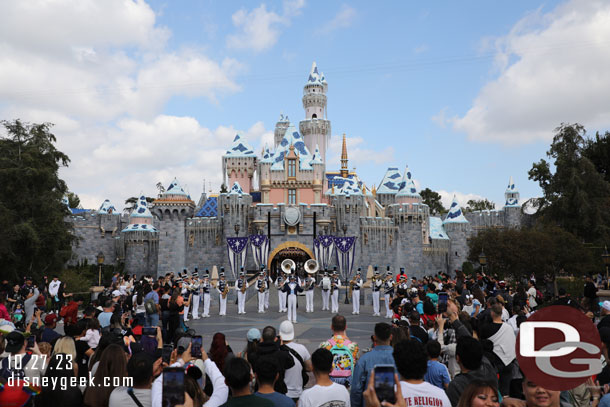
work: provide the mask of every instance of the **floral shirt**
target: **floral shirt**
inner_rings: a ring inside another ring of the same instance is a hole
[[[329,340],[334,340],[338,344],[343,344],[346,340],[349,341],[349,337],[344,337],[340,335],[335,335],[327,341],[325,341],[320,344],[320,348],[324,348],[330,350],[333,346]],[[355,364],[358,358],[359,354],[359,348],[357,342],[352,342],[346,345],[351,354]]]

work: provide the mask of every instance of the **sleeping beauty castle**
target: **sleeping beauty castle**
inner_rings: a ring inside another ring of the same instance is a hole
[[[498,210],[463,213],[455,198],[446,216],[432,216],[417,190],[411,169],[390,167],[377,185],[366,185],[355,172],[348,170],[348,148],[344,134],[340,163],[327,163],[326,159],[332,124],[327,116],[327,80],[314,62],[303,89],[302,104],[305,116],[297,125],[282,114],[275,126],[274,146],[265,146],[258,155],[244,137],[238,134],[220,160],[226,192],[209,195],[204,191],[196,203],[183,189],[177,179],[160,192],[152,204],[141,196],[130,214],[122,214],[107,200],[96,210],[72,210],[71,221],[78,239],[74,246],[72,263],[87,261],[92,264],[100,252],[104,254],[104,264],[123,264],[127,273],[158,275],[173,272],[201,270],[224,267],[231,281],[242,267],[251,273],[264,267],[275,273],[285,259],[292,259],[300,272],[308,259],[315,259],[320,270],[337,268],[346,279],[358,268],[365,270],[376,264],[383,273],[388,267],[395,273],[403,267],[408,275],[417,276],[460,269],[468,254],[467,238],[484,228],[519,228],[524,220],[519,201],[519,193],[511,178],[505,193],[506,205]]]

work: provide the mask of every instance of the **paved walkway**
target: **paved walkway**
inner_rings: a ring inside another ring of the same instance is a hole
[[[227,316],[218,316],[218,302],[212,304],[210,311],[211,317],[197,320],[191,320],[186,324],[203,336],[204,348],[209,349],[212,337],[217,332],[223,332],[234,352],[241,352],[246,346],[246,332],[253,327],[261,330],[268,325],[274,326],[279,331],[279,324],[286,319],[286,313],[278,313],[278,297],[276,289],[272,289],[270,293],[270,305],[266,313],[259,315],[256,295],[247,299],[245,315],[237,315],[237,306],[234,301],[227,302]],[[304,345],[312,352],[316,349],[323,340],[330,338],[331,334],[330,326],[333,315],[328,311],[321,311],[322,305],[321,292],[317,288],[314,297],[314,313],[305,313],[305,296],[298,296],[297,323],[295,327],[295,340]],[[388,322],[388,319],[381,317],[373,317],[372,304],[360,305],[360,315],[352,315],[352,304],[344,304],[345,294],[341,294],[339,302],[339,313],[347,318],[347,334],[350,339],[357,342],[361,349],[369,348],[371,344],[371,336],[374,330],[374,325],[378,322]],[[384,305],[382,301],[381,306],[383,311]],[[385,310],[380,314],[385,315]]]

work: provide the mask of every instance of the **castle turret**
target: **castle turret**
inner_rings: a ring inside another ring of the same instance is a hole
[[[467,239],[470,235],[471,228],[469,223],[464,215],[460,206],[455,196],[454,197],[448,213],[442,224],[450,239],[450,245],[448,263],[449,271],[453,271],[461,268],[463,263],[467,260],[469,248],[468,247]]]
[[[403,177],[399,185],[399,189],[396,195],[396,203],[422,203],[422,198],[417,191],[411,172],[408,166],[407,166],[403,175]]]
[[[314,173],[313,180],[314,202],[316,204],[322,202],[324,182],[324,164],[322,160],[320,151],[317,145],[313,156],[310,162],[310,164],[313,169]]]
[[[519,202],[520,195],[514,184],[512,175],[509,180],[509,183],[505,192],[505,199],[504,214],[505,218],[504,222],[506,226],[512,228],[521,226],[522,217],[521,206]]]
[[[379,186],[376,191],[376,197],[379,203],[385,206],[395,203],[396,194],[398,193],[400,185],[401,177],[399,170],[395,167],[391,167],[387,169],[387,170]]]
[[[317,144],[318,145],[323,162],[326,163],[326,153],[331,131],[330,121],[327,120],[327,99],[326,94],[328,86],[323,73],[319,72],[316,64],[314,61],[307,82],[304,87],[302,102],[305,110],[305,120],[300,122],[299,129],[305,141],[307,148],[312,152]]]
[[[286,132],[286,129],[289,127],[290,123],[288,116],[284,116],[283,114],[280,114],[280,117],[276,125],[274,133],[274,146],[277,147],[281,142]]]
[[[257,157],[253,150],[247,142],[241,135],[237,134],[234,139],[232,147],[228,150],[223,157],[223,180],[226,185],[233,185],[236,181],[241,185],[245,193],[250,193],[253,189],[252,179],[257,165]]]
[[[142,195],[138,200],[135,208],[130,215],[129,220],[129,225],[121,231],[125,245],[125,270],[128,274],[147,275],[145,274],[156,275],[157,269],[158,244],[159,236],[158,230],[153,225],[153,217],[147,205],[146,197]]]

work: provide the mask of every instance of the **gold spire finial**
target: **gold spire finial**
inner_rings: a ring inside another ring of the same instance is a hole
[[[341,164],[341,175],[344,179],[348,177],[348,159],[346,141],[346,136],[344,132],[343,137],[342,145]]]
[[[372,192],[373,196],[376,196],[376,189],[375,185],[373,185]]]

